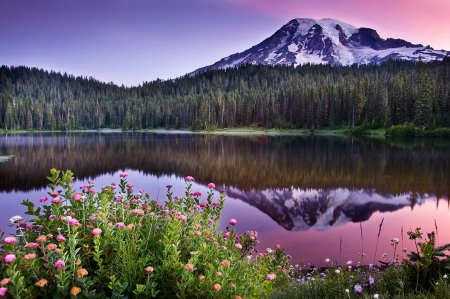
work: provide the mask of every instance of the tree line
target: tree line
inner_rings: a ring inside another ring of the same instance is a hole
[[[135,130],[165,127],[179,129],[208,130],[246,126],[251,127],[289,129],[303,128],[316,129],[363,126],[370,128],[386,128],[407,123],[428,129],[450,127],[449,56],[443,60],[429,63],[402,61],[388,61],[380,65],[363,65],[341,66],[321,65],[283,66],[249,65],[223,70],[209,70],[194,76],[187,75],[173,80],[145,82],[137,87],[127,87],[101,82],[91,77],[80,77],[23,66],[1,66],[0,71],[0,128],[7,130],[62,130],[116,128]]]

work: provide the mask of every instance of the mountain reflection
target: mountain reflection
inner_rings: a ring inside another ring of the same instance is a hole
[[[395,141],[339,136],[255,136],[251,137],[183,134],[130,133],[84,134],[58,134],[14,135],[0,136],[0,156],[15,156],[8,161],[0,163],[0,191],[24,191],[46,187],[50,168],[71,169],[80,180],[126,169],[131,169],[158,176],[175,174],[182,177],[192,174],[200,184],[211,182],[245,192],[253,190],[286,190],[314,189],[331,191],[317,191],[318,202],[330,200],[330,192],[334,194],[339,190],[374,190],[388,201],[394,198],[403,198],[403,194],[435,194],[439,198],[448,196],[450,160],[449,154],[450,142],[445,140],[419,140]],[[285,227],[296,227],[298,224],[290,224]]]
[[[323,231],[343,225],[349,222],[362,222],[368,220],[373,213],[378,212],[392,212],[404,207],[411,206],[413,203],[421,205],[424,199],[410,194],[404,194],[396,196],[384,196],[373,191],[361,190],[350,190],[346,188],[341,188],[330,190],[304,190],[295,188],[280,190],[266,189],[268,190],[243,192],[232,188],[226,191],[228,196],[241,200],[257,208],[262,212],[266,214],[287,230],[295,231],[314,230]]]

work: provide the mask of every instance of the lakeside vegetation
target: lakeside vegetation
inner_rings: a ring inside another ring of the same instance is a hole
[[[237,236],[235,228],[240,220],[230,219],[228,228],[219,232],[217,223],[225,200],[224,190],[217,195],[213,183],[208,184],[209,192],[205,195],[192,189],[193,176],[185,177],[186,189],[183,198],[172,194],[170,185],[166,186],[168,199],[162,205],[151,199],[144,190],[135,191],[132,184],[127,181],[127,173],[121,173],[119,183],[105,186],[96,190],[94,182],[87,182],[77,191],[72,187],[73,175],[70,171],[62,172],[51,169],[49,191],[40,200],[42,206],[37,208],[28,199],[23,202],[31,219],[25,220],[19,216],[12,217],[9,222],[17,227],[15,236],[2,237],[0,269],[0,296],[8,298],[229,298],[237,299],[249,298],[450,298],[449,278],[450,262],[446,253],[450,245],[436,246],[437,233],[431,232],[424,236],[419,227],[408,232],[408,237],[415,242],[416,248],[408,254],[408,258],[400,259],[406,254],[398,238],[391,239],[392,252],[383,254],[382,266],[369,264],[365,265],[363,252],[359,262],[350,261],[340,264],[325,258],[326,267],[313,269],[293,264],[279,244],[258,253],[254,248],[258,242],[257,232],[249,231]]]
[[[223,70],[210,70],[191,77],[187,75],[174,80],[146,82],[136,87],[126,87],[103,83],[92,78],[78,77],[26,67],[10,67],[4,66],[0,68],[0,128],[7,130],[75,130],[108,128],[130,130],[158,128],[200,130],[247,127],[267,129],[304,129],[308,130],[337,129],[348,129],[352,132],[385,129],[390,134],[408,135],[412,131],[408,129],[402,130],[402,126],[415,127],[420,131],[432,131],[432,135],[447,136],[450,127],[449,58],[425,64],[403,61],[389,61],[379,65],[356,65],[344,67],[326,65],[280,66],[249,65]]]

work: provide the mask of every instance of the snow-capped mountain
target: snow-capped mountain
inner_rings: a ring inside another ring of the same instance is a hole
[[[211,65],[194,71],[191,75],[209,69],[223,69],[244,64],[258,64],[275,65],[279,64],[290,65],[299,65],[308,63],[317,64],[349,65],[358,64],[380,63],[390,59],[398,59],[416,61],[420,59],[425,62],[441,59],[445,56],[450,55],[450,51],[440,50],[435,50],[429,46],[424,46],[420,44],[413,44],[404,40],[390,38],[382,39],[375,30],[368,28],[358,28],[338,20],[332,19],[325,19],[317,20],[306,18],[298,18],[290,21],[271,36],[255,46],[243,52],[226,57]]]
[[[328,190],[324,190],[310,189],[306,190],[294,188],[280,190],[270,189],[258,191],[243,191],[233,188],[227,188],[227,196],[241,200],[255,207],[270,217],[286,230],[297,231],[314,230],[323,231],[343,225],[349,222],[362,222],[368,220],[374,212],[392,212],[407,207],[411,207],[415,204],[420,205],[426,200],[436,198],[426,195],[423,197],[411,194],[404,194],[393,196],[385,196],[370,190],[350,190],[346,188],[340,188]]]

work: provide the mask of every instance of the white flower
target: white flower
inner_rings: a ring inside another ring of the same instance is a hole
[[[345,292],[348,293],[349,293],[349,289],[345,289]]]
[[[247,257],[246,255],[246,259],[250,259],[248,260],[252,259],[252,255],[248,255]]]
[[[70,216],[65,216],[64,219],[65,221],[69,221],[73,218]]]
[[[354,261],[350,260],[347,262],[347,265],[351,265],[353,262]]]
[[[443,277],[443,279],[447,279],[447,275],[445,275],[447,274],[443,275],[442,279]]]
[[[325,260],[326,263],[329,263],[330,261],[329,257],[328,259],[327,257]]]
[[[379,295],[378,294],[374,294],[373,297],[373,298],[378,299],[379,297]]]
[[[341,272],[339,271],[341,270],[337,269],[336,268],[335,273],[339,274]]]
[[[274,251],[270,248],[267,248],[266,251],[269,255],[270,254]]]
[[[11,226],[23,220],[24,219],[20,216],[16,215],[9,219],[9,226]]]

